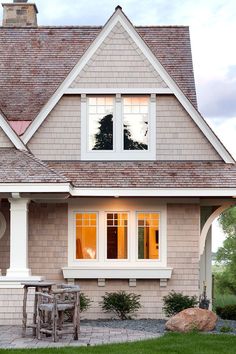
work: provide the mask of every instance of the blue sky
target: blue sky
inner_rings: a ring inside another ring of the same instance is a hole
[[[195,77],[197,90],[199,110],[236,159],[236,48],[235,44],[236,24],[236,0],[135,0],[46,0],[34,0],[39,10],[38,19],[39,25],[103,25],[111,15],[118,4],[122,6],[123,10],[134,25],[190,25],[190,30]]]

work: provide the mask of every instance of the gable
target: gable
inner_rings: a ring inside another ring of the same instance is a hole
[[[144,55],[150,64],[159,74],[162,79],[160,85],[166,85],[168,86],[159,88],[153,87],[150,88],[149,93],[173,93],[183,107],[216,150],[226,163],[235,163],[232,157],[201,116],[184,94],[176,83],[144,41],[124,14],[118,5],[115,12],[108,21],[99,34],[70,73],[43,108],[24,134],[22,139],[25,144],[31,139],[34,134],[63,95],[70,94],[89,93],[87,87],[79,88],[70,87],[81,74],[91,65],[90,59],[97,53],[104,41],[116,26],[122,26],[130,36],[130,37],[137,46],[139,55]],[[96,90],[100,88],[100,83],[101,77],[96,78]],[[115,77],[118,85],[120,79],[113,73],[111,73],[111,77]],[[142,93],[148,88],[142,84],[142,88],[139,87],[138,90],[143,90]],[[123,90],[127,87],[122,82]],[[122,51],[122,47],[120,46],[120,51]],[[129,90],[133,90],[132,86]],[[105,72],[108,69],[104,68]],[[137,89],[137,82],[135,86]]]
[[[156,114],[157,118],[156,123],[156,135],[157,133],[156,142],[156,152],[157,160],[161,160],[198,161],[222,161],[222,159],[215,149],[189,115],[173,95],[157,96]]]
[[[118,22],[107,36],[83,69],[70,86],[70,88],[122,88],[126,87],[131,88],[166,88],[168,87],[157,72],[144,55],[122,25]]]
[[[0,148],[13,147],[14,147],[13,143],[10,140],[6,134],[0,126]]]

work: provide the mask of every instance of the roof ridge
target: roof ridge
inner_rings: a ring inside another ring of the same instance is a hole
[[[63,175],[62,175],[56,171],[52,168],[50,167],[44,162],[31,153],[32,152],[24,151],[22,149],[21,153],[22,152],[27,156],[33,160],[37,163],[45,168],[50,172],[54,174],[58,177],[64,179],[66,183],[67,182],[69,183],[72,182],[68,179]]]
[[[0,29],[9,29],[26,30],[31,31],[29,30],[48,29],[78,29],[86,29],[84,28],[91,29],[100,29],[104,27],[103,25],[43,25],[41,26],[34,27],[24,26],[19,27],[15,26],[0,26]],[[134,28],[187,28],[190,26],[186,25],[135,25]]]

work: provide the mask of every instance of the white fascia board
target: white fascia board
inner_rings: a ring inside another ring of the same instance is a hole
[[[15,192],[22,193],[57,193],[64,192],[71,193],[70,183],[60,183],[56,184],[44,183],[46,184],[40,183],[0,183],[0,193],[17,193]]]
[[[104,197],[236,197],[236,188],[214,188],[210,189],[204,188],[181,188],[177,189],[165,188],[161,189],[141,188],[134,188],[130,189],[126,188],[118,188],[114,189],[110,188],[92,188],[88,189],[82,188],[74,188],[71,190],[72,196],[85,197],[85,196]]]
[[[133,26],[120,9],[117,9],[113,15],[81,58],[64,81],[40,112],[39,114],[27,129],[22,138],[23,141],[26,145],[33,135],[62,96],[67,91],[69,87],[99,47],[110,32],[119,21],[140,49],[162,78],[169,88],[192,118],[196,124],[226,163],[233,163],[235,162],[229,153],[218,138],[211,129],[199,113],[193,106],[164,68],[142,39]]]
[[[78,94],[85,94],[89,95],[96,94],[147,94],[173,94],[172,90],[169,88],[68,88],[65,92],[65,94],[73,95],[73,94],[77,95]]]
[[[22,141],[14,131],[4,117],[3,117],[0,112],[0,126],[5,133],[13,144],[18,150],[23,150],[27,151],[28,150],[27,148]]]
[[[81,267],[68,267],[62,268],[64,278],[69,279],[97,279],[101,278],[108,279],[170,279],[172,272],[172,268],[157,268],[159,267],[152,268],[147,265],[144,267],[137,267],[133,268],[129,267],[125,268],[117,267],[119,268],[109,267],[98,267],[94,268],[94,267],[89,268]]]

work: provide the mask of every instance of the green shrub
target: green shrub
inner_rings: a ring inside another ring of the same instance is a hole
[[[84,312],[85,311],[91,306],[91,302],[93,302],[89,299],[90,298],[83,293],[80,293],[80,312]]]
[[[224,325],[226,326],[222,326],[220,329],[221,334],[222,333],[226,333],[231,332],[233,331],[232,327],[231,327],[227,325]]]
[[[132,293],[127,293],[124,291],[119,291],[117,292],[107,293],[107,291],[103,297],[102,296],[103,299],[101,303],[103,311],[108,312],[113,312],[122,320],[131,319],[131,315],[134,315],[137,310],[141,307],[140,300],[141,295],[139,295]]]
[[[185,309],[195,307],[198,303],[197,297],[195,296],[191,296],[183,295],[182,293],[178,293],[172,290],[169,294],[163,297],[164,307],[163,305],[163,310],[166,316],[170,317],[176,314]]]
[[[80,313],[84,312],[85,311],[91,306],[91,302],[92,302],[85,294],[81,292],[80,295]],[[66,310],[65,313],[65,322],[71,322],[73,319],[73,311],[69,310]]]
[[[236,320],[236,305],[227,305],[223,307],[216,307],[216,311],[217,315],[223,319],[232,320]]]

